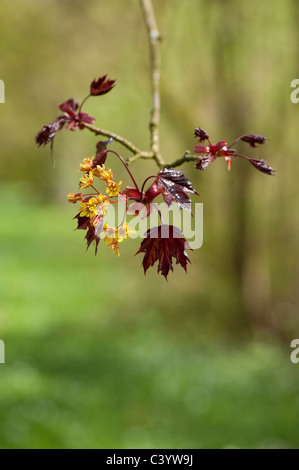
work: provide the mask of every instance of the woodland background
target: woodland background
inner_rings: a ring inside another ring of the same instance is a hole
[[[1,138],[0,167],[2,210],[0,228],[0,337],[6,343],[6,364],[0,366],[0,448],[132,448],[299,447],[299,366],[290,363],[290,341],[299,336],[298,193],[298,140],[299,106],[290,102],[290,82],[299,76],[299,3],[295,0],[212,0],[163,0],[154,2],[162,38],[162,114],[161,143],[164,156],[170,163],[194,146],[193,129],[199,125],[208,131],[213,141],[234,139],[245,132],[266,135],[270,143],[253,151],[244,144],[238,147],[254,158],[264,158],[277,172],[274,178],[261,174],[245,161],[235,160],[229,173],[222,159],[201,173],[194,172],[192,163],[182,167],[199,192],[204,206],[204,246],[192,254],[187,276],[179,266],[167,282],[152,269],[143,277],[140,255],[132,257],[139,247],[139,240],[122,243],[120,259],[100,245],[98,257],[86,252],[82,231],[74,232],[74,207],[66,202],[66,194],[77,190],[79,161],[93,155],[97,138],[88,132],[60,132],[55,141],[56,168],[52,169],[48,149],[37,149],[33,139],[42,126],[59,115],[58,105],[72,96],[82,99],[87,93],[90,81],[106,73],[117,80],[117,87],[106,96],[90,99],[84,110],[97,118],[97,124],[125,136],[146,150],[149,143],[148,125],[150,108],[149,57],[145,26],[137,0],[45,0],[1,0],[0,77],[6,84],[6,103],[0,105]],[[138,161],[133,167],[140,182],[156,169],[152,162]],[[129,184],[121,167],[114,162],[114,173]]]

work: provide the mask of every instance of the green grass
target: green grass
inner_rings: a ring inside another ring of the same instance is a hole
[[[262,448],[298,447],[299,392],[298,367],[289,361],[289,353],[266,341],[229,344],[214,337],[207,328],[207,321],[201,322],[198,295],[196,308],[186,299],[182,300],[183,288],[178,286],[186,276],[178,270],[168,283],[152,274],[145,279],[139,267],[141,259],[130,257],[136,250],[133,242],[122,246],[122,256],[118,259],[102,247],[97,258],[84,252],[81,232],[72,232],[74,222],[68,219],[73,208],[19,206],[12,201],[8,217],[2,219],[0,231],[0,318],[1,324],[0,337],[6,344],[6,364],[0,366],[0,448],[216,448],[239,447]],[[186,295],[194,288],[185,284]]]

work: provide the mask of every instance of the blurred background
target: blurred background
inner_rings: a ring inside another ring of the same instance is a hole
[[[148,125],[150,109],[149,57],[146,32],[138,0],[65,0],[1,0],[0,78],[6,83],[6,103],[0,105],[1,163],[0,167],[2,211],[0,227],[0,337],[6,344],[6,364],[0,365],[0,448],[299,448],[299,366],[290,362],[290,340],[299,337],[298,192],[298,140],[299,106],[290,101],[292,79],[299,78],[299,5],[297,0],[238,1],[234,0],[153,0],[162,37],[162,108],[161,143],[164,157],[169,163],[194,146],[193,128],[200,126],[207,130],[213,141],[234,139],[245,132],[268,136],[269,144],[254,150],[242,143],[237,149],[252,157],[265,159],[277,172],[274,177],[265,176],[243,160],[235,160],[229,173],[222,159],[200,174],[189,163],[182,167],[199,192],[204,206],[204,247],[192,253],[187,275],[178,265],[167,282],[152,267],[145,278],[141,268],[142,255],[133,257],[139,246],[139,240],[122,243],[120,259],[100,245],[98,256],[86,251],[83,231],[74,232],[76,208],[66,202],[66,194],[77,191],[79,176],[77,169],[82,159],[93,155],[97,138],[88,132],[60,132],[55,141],[56,168],[52,169],[48,147],[37,149],[33,140],[39,129],[59,115],[58,104],[73,96],[81,101],[87,94],[91,80],[107,73],[118,82],[111,94],[89,100],[84,110],[97,118],[97,124],[127,137],[146,150],[149,145]],[[139,161],[132,167],[139,182],[157,170],[152,162]],[[113,161],[115,179],[130,183],[120,165]],[[125,157],[129,156],[119,145],[113,146]]]

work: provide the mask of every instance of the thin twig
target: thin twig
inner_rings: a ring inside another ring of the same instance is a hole
[[[159,166],[163,167],[165,164],[160,154],[159,132],[160,122],[160,49],[159,44],[161,37],[158,28],[151,0],[140,0],[141,5],[143,10],[148,34],[150,49],[150,58],[151,62],[150,66],[151,74],[152,100],[152,109],[150,125],[151,137],[151,149],[155,159]]]
[[[129,165],[134,162],[140,158],[145,159],[154,159],[154,156],[152,152],[140,151],[142,152],[140,152],[136,154],[131,157],[128,158],[126,163]]]
[[[134,182],[135,187],[140,194],[141,196],[141,193],[137,183],[128,166],[121,155],[120,155],[116,152],[112,150],[107,150],[107,154],[108,152],[112,153],[118,157],[121,161],[125,167],[132,180],[133,184]]]
[[[183,157],[170,164],[165,164],[160,152],[160,112],[161,108],[160,101],[160,43],[161,37],[159,32],[153,7],[152,0],[139,0],[143,11],[148,34],[148,38],[150,47],[150,68],[152,96],[152,107],[150,124],[151,140],[151,151],[143,151],[134,144],[125,138],[105,129],[98,128],[90,124],[82,122],[81,125],[98,135],[102,135],[113,139],[121,144],[134,154],[127,159],[127,166],[140,158],[145,159],[154,159],[160,168],[173,168],[190,161],[195,161],[199,158],[190,154],[187,150]]]
[[[143,152],[136,146],[124,137],[120,136],[117,134],[107,130],[99,128],[87,123],[81,122],[80,121],[80,125],[81,125],[93,132],[97,135],[101,135],[112,138],[116,141],[120,143],[134,154],[142,154],[145,152]]]
[[[190,155],[190,151],[186,151],[183,157],[177,160],[170,164],[166,164],[165,167],[166,168],[174,168],[181,165],[186,162],[197,161],[199,157],[198,156]]]

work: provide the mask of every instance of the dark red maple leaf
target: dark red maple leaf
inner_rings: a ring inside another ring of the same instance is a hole
[[[54,138],[56,134],[60,129],[63,125],[65,123],[61,120],[56,120],[44,126],[43,127],[39,133],[37,134],[35,139],[38,146],[45,145],[53,141]]]
[[[207,132],[201,128],[195,128],[194,132],[194,136],[197,138],[199,138],[199,142],[204,142],[205,140],[209,140],[209,136]]]
[[[162,192],[158,188],[157,182],[156,181],[144,192],[140,193],[137,189],[133,187],[129,187],[129,186],[124,189],[123,194],[127,196],[129,200],[135,200],[136,202],[128,206],[127,210],[129,214],[139,215],[143,218],[148,217],[154,209],[151,204],[155,197],[156,197]]]
[[[203,156],[198,159],[195,165],[196,170],[197,170],[201,171],[206,169],[211,162],[211,161],[209,156]]]
[[[88,123],[90,124],[95,123],[96,119],[88,114],[83,112],[79,112],[76,120],[80,129],[84,129],[84,126],[80,124],[83,123]]]
[[[159,172],[156,179],[158,189],[161,191],[164,200],[166,204],[170,207],[174,200],[176,201],[181,209],[185,209],[191,212],[190,205],[191,201],[189,197],[186,193],[192,193],[198,195],[198,194],[193,187],[191,181],[185,177],[183,172],[171,168],[169,169],[165,169]]]
[[[76,114],[76,112],[79,106],[78,102],[75,98],[71,98],[65,102],[59,105],[59,108],[69,116],[67,117],[74,118]]]
[[[97,151],[95,156],[93,159],[92,167],[90,168],[94,168],[98,165],[102,165],[105,163],[107,156],[107,146],[113,142],[113,139],[111,138],[106,141],[98,141],[96,145],[96,147]]]
[[[53,160],[53,146],[54,138],[59,130],[61,130],[65,124],[67,129],[72,130],[77,128],[82,129],[85,127],[81,123],[94,123],[96,119],[86,113],[81,112],[77,113],[78,108],[79,106],[77,101],[75,98],[71,98],[59,105],[59,108],[64,114],[57,117],[53,122],[46,125],[42,128],[40,132],[36,135],[35,139],[38,146],[44,145],[51,144],[51,154]]]
[[[270,175],[274,175],[272,174],[276,171],[268,165],[264,160],[260,160],[256,159],[248,158],[248,160],[255,168],[264,173]]]
[[[100,239],[101,238],[96,237],[95,232],[95,227],[94,227],[90,225],[86,234],[85,238],[87,241],[87,249],[89,248],[93,241],[95,241],[95,254],[97,254],[98,246]]]
[[[251,147],[257,147],[257,143],[261,145],[267,142],[268,139],[266,137],[258,135],[252,134],[248,134],[241,136],[239,140],[249,143]]]
[[[85,127],[80,123],[88,123],[90,124],[96,122],[95,118],[81,111],[78,113],[76,112],[78,108],[78,101],[72,98],[64,102],[58,106],[64,113],[64,122],[67,123],[66,129],[70,130],[74,130],[77,128],[82,129]]]
[[[125,194],[129,199],[134,200],[140,202],[141,202],[142,197],[140,192],[135,188],[130,186],[128,186],[124,189],[123,194]],[[142,195],[144,196],[145,194],[143,191]]]
[[[231,168],[232,157],[240,157],[247,160],[257,169],[265,174],[272,175],[274,174],[275,170],[268,165],[264,160],[257,160],[238,153],[235,149],[230,148],[239,141],[244,141],[254,148],[267,142],[267,138],[263,136],[254,134],[246,134],[239,137],[230,145],[225,141],[220,141],[215,144],[211,143],[206,132],[199,128],[195,130],[195,137],[199,138],[199,143],[201,143],[205,140],[209,140],[209,145],[206,146],[202,145],[198,145],[194,146],[194,152],[198,154],[204,154],[204,156],[198,158],[195,165],[195,169],[200,171],[204,170],[219,157],[224,157],[229,171]]]
[[[94,225],[89,217],[81,216],[79,212],[73,219],[77,219],[77,229],[82,230],[87,230],[87,232],[85,238],[87,242],[87,249],[89,248],[93,241],[94,243],[95,241],[95,254],[97,254],[98,249],[98,245],[100,241],[100,233],[102,232],[103,226],[103,218],[102,216],[98,218],[97,223],[98,224]]]
[[[157,260],[158,262],[158,274],[160,271],[166,280],[170,270],[173,271],[172,258],[176,258],[176,264],[181,264],[181,265],[187,273],[187,264],[190,260],[185,250],[191,248],[190,246],[183,236],[181,231],[177,227],[166,225],[163,225],[149,229],[146,233],[146,237],[142,242],[140,247],[137,253],[145,253],[142,264],[144,269],[145,274],[149,267],[153,266]]]
[[[113,138],[109,138],[108,140],[104,141],[98,141],[96,145],[97,153],[101,152],[108,149],[107,148],[108,145],[113,143]]]
[[[97,165],[101,165],[105,164],[105,163],[107,156],[107,150],[104,150],[100,152],[97,152],[95,158],[94,156],[93,161],[91,167],[91,168],[95,168]]]
[[[93,80],[90,86],[90,95],[93,96],[98,96],[103,95],[111,91],[114,86],[115,82],[115,80],[113,80],[107,79],[107,75],[104,75],[97,80]]]
[[[100,242],[100,234],[102,230],[103,226],[103,217],[102,217],[99,222],[95,227],[91,223],[89,226],[85,238],[87,242],[87,250],[94,241],[95,243],[95,255],[97,254],[99,242]]]
[[[90,223],[90,219],[91,218],[83,216],[85,217],[82,217],[79,212],[74,218],[75,219],[77,219],[77,224],[78,222],[77,229],[80,230],[86,230],[88,227]]]
[[[144,192],[143,190],[142,193],[135,188],[133,187],[127,186],[123,192],[129,199],[134,200],[139,202],[148,203],[152,202],[161,192],[161,191],[158,187],[157,181],[155,180],[153,184]]]
[[[51,157],[52,163],[54,167],[55,164],[53,149],[54,139],[58,131],[64,126],[65,122],[64,118],[63,117],[59,117],[54,121],[44,126],[43,127],[40,132],[36,135],[35,139],[37,146],[46,145],[50,143]]]

